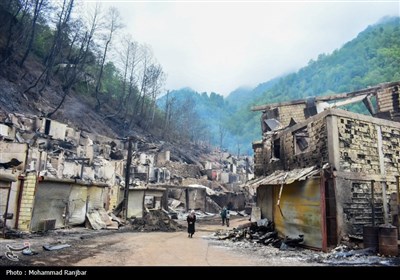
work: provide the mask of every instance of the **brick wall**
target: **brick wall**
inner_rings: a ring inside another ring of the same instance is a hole
[[[108,192],[109,202],[108,209],[105,210],[112,210],[117,206],[118,202],[119,186],[117,185],[113,185],[108,189],[109,193]]]
[[[36,174],[34,173],[28,173],[25,179],[24,184],[22,196],[18,222],[18,229],[22,231],[29,231],[34,201],[34,197],[36,184]]]
[[[295,105],[294,105],[279,107],[279,119],[280,123],[284,126],[288,126],[290,122],[290,119],[293,118],[297,123],[305,121],[304,110],[306,108],[306,104],[297,104]]]
[[[378,90],[377,95],[377,104],[378,110],[382,112],[393,111],[399,111],[400,107],[399,100],[399,94],[398,85],[397,85]]]
[[[254,172],[256,176],[261,176],[265,175],[266,166],[267,166],[271,158],[271,141],[272,140],[268,139],[261,142],[262,141],[253,144],[254,156]]]

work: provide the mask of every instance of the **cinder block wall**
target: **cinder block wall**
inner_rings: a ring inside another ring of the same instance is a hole
[[[365,181],[354,181],[338,178],[336,191],[338,224],[339,232],[342,236],[350,234],[362,236],[363,234],[363,226],[372,224],[371,186],[371,182]],[[383,196],[382,185],[380,182],[375,182],[374,187],[374,196],[375,226],[384,224]],[[395,196],[391,195],[396,193],[394,191],[396,187],[394,182],[387,182],[387,201],[388,205],[397,205]],[[392,223],[393,215],[398,213],[394,207],[388,207],[389,212],[388,213],[389,223]]]
[[[360,180],[349,180],[337,179],[336,188],[338,215],[338,224],[342,226],[342,233],[358,235],[363,235],[363,225],[372,225],[371,188],[371,182],[367,180],[369,176],[385,174],[392,177],[400,174],[398,169],[400,160],[400,129],[392,124],[385,125],[344,117],[338,117],[339,145],[340,170],[346,172],[355,174],[359,174]],[[383,197],[382,182],[375,182],[374,191],[375,225],[384,224]],[[392,194],[396,192],[396,183],[392,181],[387,181],[386,194],[389,223],[392,219],[393,214],[397,214],[397,209],[388,206],[396,202]],[[382,136],[382,151],[384,166],[383,172],[380,167],[378,141],[378,127],[380,127]]]
[[[356,172],[367,172],[370,174],[380,174],[377,131],[375,125],[375,124],[348,118],[340,117],[338,120],[339,142],[340,154],[340,167],[341,171]]]
[[[29,231],[30,227],[30,222],[31,222],[35,191],[36,183],[36,174],[34,173],[28,173],[25,179],[24,184],[19,215],[18,224],[18,229],[22,231]]]
[[[340,157],[340,166],[342,171],[359,172],[365,172],[369,174],[381,174],[379,159],[377,125],[373,123],[342,117],[338,118]],[[395,127],[379,125],[382,135],[382,150],[384,158],[384,167],[386,175],[397,175],[400,161],[400,129]]]

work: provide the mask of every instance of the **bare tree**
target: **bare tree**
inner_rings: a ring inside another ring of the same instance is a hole
[[[45,68],[34,84],[27,88],[25,91],[26,92],[38,86],[39,82],[42,82],[42,85],[38,92],[41,93],[48,83],[52,76],[52,71],[55,64],[56,59],[60,52],[66,40],[64,40],[68,37],[66,33],[68,29],[68,25],[73,7],[74,7],[74,0],[63,0],[62,4],[58,10],[58,15],[56,25],[56,29],[52,44],[44,62]]]
[[[156,111],[156,102],[157,98],[161,92],[161,90],[165,83],[166,77],[161,65],[159,64],[153,64],[149,69],[148,71],[150,83],[149,82],[150,93],[150,97],[149,116],[151,116],[150,120],[148,121],[148,125],[153,125]]]
[[[135,111],[137,116],[142,116],[144,111],[144,105],[147,93],[149,80],[148,72],[148,68],[152,63],[153,58],[153,54],[151,48],[147,45],[145,44],[141,46],[141,57],[142,55],[141,64],[141,69],[139,74],[139,82],[138,80],[139,88],[139,96],[136,102],[135,107]]]
[[[219,140],[220,148],[221,152],[223,148],[223,141],[227,133],[227,129],[226,128],[222,122],[221,120],[220,123],[218,125],[218,130]]]
[[[89,12],[87,20],[84,22],[80,20],[75,21],[73,25],[75,33],[71,42],[67,58],[68,64],[65,65],[65,69],[62,88],[63,90],[63,95],[61,100],[54,110],[47,114],[48,117],[51,117],[61,107],[69,93],[71,88],[76,82],[79,75],[83,75],[85,67],[87,63],[88,57],[90,53],[90,48],[93,43],[94,35],[98,28],[99,24],[99,18],[100,8],[99,4],[96,4],[95,8]],[[75,42],[80,45],[77,52],[73,53],[75,46]]]
[[[32,48],[36,32],[37,21],[39,17],[42,12],[44,7],[46,7],[48,3],[47,0],[34,0],[34,5],[30,31],[29,33],[29,37],[27,46],[23,56],[19,64],[20,67],[22,67]]]
[[[171,92],[167,91],[166,98],[164,120],[164,127],[162,136],[164,139],[168,139],[170,135],[169,135],[171,123],[172,109],[175,99],[176,98],[171,98],[170,100],[170,93]]]
[[[1,22],[3,25],[2,29],[5,31],[6,37],[6,42],[0,53],[1,58],[0,63],[5,63],[8,59],[14,55],[16,49],[19,49],[15,46],[23,44],[21,42],[23,37],[26,32],[19,27],[24,27],[25,25],[20,23],[24,22],[30,12],[31,4],[29,0],[11,0],[7,1],[0,1],[0,9],[3,13],[8,14],[8,16],[4,16]]]
[[[97,77],[97,80],[94,94],[97,102],[95,109],[99,112],[101,105],[101,101],[99,95],[101,88],[102,79],[103,77],[104,67],[106,63],[107,54],[115,32],[122,28],[123,26],[121,22],[121,18],[119,12],[115,7],[111,7],[108,11],[107,17],[107,21],[106,25],[107,33],[104,39],[105,45],[100,61],[100,66],[99,73]]]
[[[122,48],[119,52],[120,62],[122,70],[122,74],[121,89],[117,97],[118,101],[117,110],[116,112],[105,117],[106,118],[110,118],[115,116],[122,113],[120,112],[125,112],[124,120],[129,112],[127,108],[132,95],[136,93],[137,83],[137,75],[138,65],[140,61],[139,47],[138,43],[134,41],[130,35],[125,35],[122,40]]]

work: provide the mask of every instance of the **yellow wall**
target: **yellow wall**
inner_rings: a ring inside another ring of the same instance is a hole
[[[304,245],[317,248],[322,248],[321,206],[320,199],[320,178],[316,178],[303,181],[297,181],[289,185],[284,185],[280,201],[281,212],[277,204],[280,186],[270,186],[274,188],[273,194],[274,196],[274,217],[275,227],[281,237],[289,236],[293,238],[298,237],[299,233],[304,235]]]
[[[29,231],[32,214],[34,198],[35,189],[36,185],[36,174],[34,173],[28,173],[24,182],[23,192],[22,194],[21,205],[19,215],[18,225],[18,229],[22,231]]]

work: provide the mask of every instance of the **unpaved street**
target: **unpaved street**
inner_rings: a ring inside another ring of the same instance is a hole
[[[0,266],[73,266],[77,267],[96,266],[117,266],[121,267],[150,266],[301,266],[336,266],[340,265],[361,266],[399,266],[399,258],[384,258],[377,256],[331,257],[336,255],[299,248],[284,250],[247,241],[241,241],[219,240],[212,234],[218,231],[224,231],[228,229],[219,224],[219,219],[205,221],[199,220],[196,224],[196,232],[193,238],[188,238],[186,230],[171,232],[136,232],[129,228],[125,228],[118,231],[97,231],[80,228],[59,230],[43,235],[30,235],[25,238],[5,239],[0,239]],[[29,256],[17,252],[18,261],[11,261],[5,257],[7,246],[20,247],[25,242],[29,242],[33,251],[38,254]],[[62,245],[67,245],[71,247],[53,251],[47,251],[42,248],[45,244]],[[232,220],[230,229],[248,221],[248,218],[238,217]],[[181,225],[185,225],[185,221],[180,221]]]
[[[26,256],[19,253],[19,262],[11,264],[14,265],[51,266],[267,266],[288,265],[292,266],[311,265],[300,258],[273,258],[269,255],[254,254],[254,249],[235,248],[235,244],[224,246],[224,242],[207,238],[217,230],[227,230],[219,224],[219,219],[211,223],[198,222],[194,238],[188,238],[186,231],[170,232],[104,232],[107,234],[100,234],[90,235],[86,234],[60,235],[35,238],[28,240],[31,244],[32,250],[38,251],[38,255]],[[71,247],[55,251],[45,251],[41,248],[44,243],[69,243]],[[2,240],[0,248],[4,251],[6,242],[16,246],[24,241],[19,239]],[[243,218],[232,221],[232,227],[247,220]],[[3,251],[0,263],[7,266],[6,260]]]

